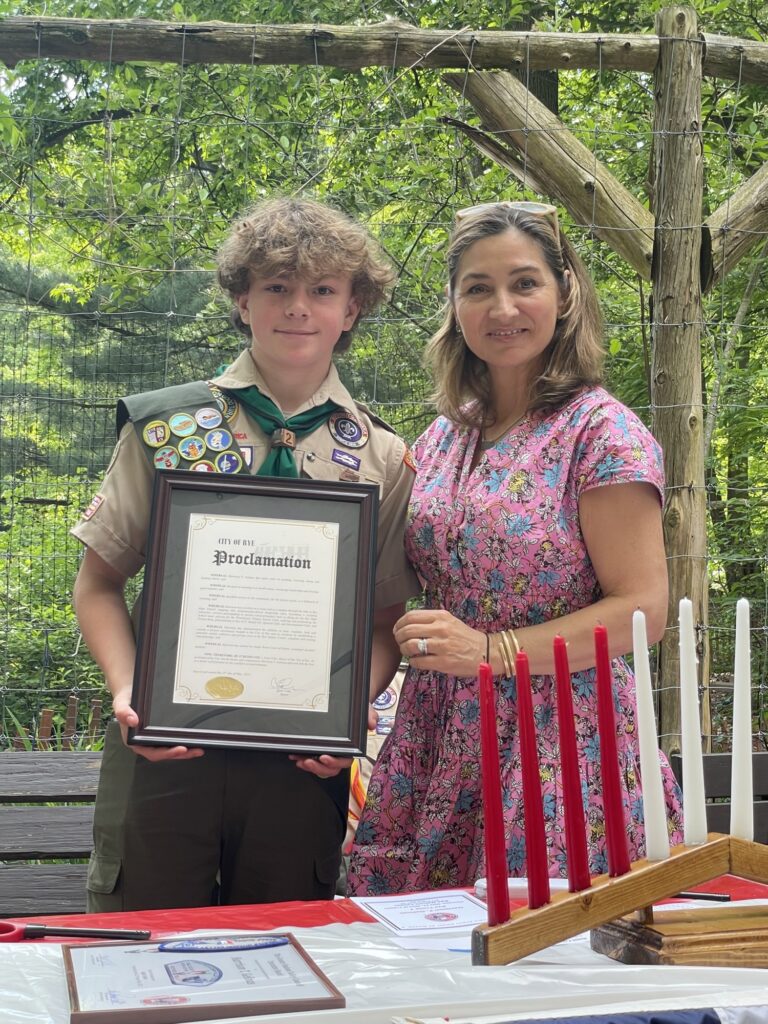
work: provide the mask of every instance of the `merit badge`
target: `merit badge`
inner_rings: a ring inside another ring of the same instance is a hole
[[[169,423],[171,431],[179,437],[185,437],[194,434],[197,428],[197,424],[194,418],[189,414],[185,412],[173,413],[169,418]]]
[[[219,426],[222,421],[222,414],[219,409],[210,407],[205,407],[198,410],[195,414],[195,421],[204,429],[210,429]]]
[[[190,468],[192,470],[198,472],[216,472],[216,468],[214,464],[207,460],[201,460],[194,463]]]
[[[342,410],[333,413],[328,420],[329,429],[334,440],[348,447],[355,448],[363,447],[368,442],[368,429],[351,416],[349,412]]]
[[[373,707],[378,711],[386,710],[394,705],[397,701],[397,695],[394,689],[390,686],[373,701]]]
[[[167,443],[170,438],[170,430],[169,426],[165,421],[159,420],[153,420],[146,425],[142,431],[142,436],[146,444],[151,447],[159,447]]]
[[[230,451],[225,451],[216,456],[215,461],[215,466],[218,472],[227,473],[237,473],[242,466],[242,460],[237,453]]]
[[[83,511],[82,516],[83,519],[88,520],[93,516],[103,502],[104,498],[103,495],[97,493],[92,499],[87,508]]]
[[[332,461],[351,469],[356,470],[360,468],[361,461],[360,458],[350,453],[336,449],[334,449],[331,456]]]
[[[194,461],[202,457],[206,449],[206,444],[200,437],[194,436],[184,438],[179,442],[178,447],[180,453],[183,458],[189,461]]]
[[[222,451],[230,447],[233,441],[232,434],[227,430],[223,428],[217,428],[207,432],[205,436],[205,441],[209,448],[215,451]]]
[[[153,462],[156,469],[174,469],[179,465],[180,457],[179,453],[175,447],[171,446],[165,446],[154,453],[153,458]]]

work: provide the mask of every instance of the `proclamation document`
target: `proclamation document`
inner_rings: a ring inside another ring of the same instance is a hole
[[[174,703],[187,704],[328,711],[339,532],[338,523],[192,513],[189,520],[173,698]]]
[[[63,949],[73,1024],[110,1024],[113,1019],[132,1024],[163,1024],[308,1010],[344,1007],[345,1000],[291,934],[255,936],[251,933],[219,938],[194,938],[127,945],[113,943],[65,945]]]

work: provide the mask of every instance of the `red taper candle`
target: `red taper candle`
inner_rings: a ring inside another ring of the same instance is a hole
[[[498,738],[497,734],[495,693],[491,665],[482,662],[478,669],[479,683],[482,780],[485,858],[486,864],[488,925],[494,925],[506,922],[510,916],[507,867],[503,817]]]
[[[613,679],[609,653],[607,629],[602,624],[594,628],[594,638],[596,663],[598,715],[598,729],[600,749],[600,763],[607,848],[608,872],[611,877],[623,875],[630,870],[630,861],[626,825],[621,793],[621,782],[616,739],[616,724],[613,694]]]
[[[557,635],[553,642],[557,703],[557,713],[563,793],[566,848],[569,888],[572,893],[591,886],[586,837],[586,825],[581,788],[570,672],[565,638]]]
[[[550,892],[545,828],[536,736],[528,659],[524,651],[520,651],[515,659],[517,690],[518,716],[521,750],[521,760],[529,909],[535,909],[550,902]]]

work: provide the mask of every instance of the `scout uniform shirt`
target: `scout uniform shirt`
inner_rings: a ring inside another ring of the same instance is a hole
[[[342,408],[323,425],[296,441],[295,460],[300,476],[323,480],[345,480],[377,483],[380,490],[376,564],[375,605],[382,608],[397,604],[419,592],[419,585],[406,557],[403,544],[403,529],[414,475],[412,458],[404,442],[385,424],[353,400],[332,364],[326,378],[316,393],[298,409],[291,411],[292,416],[332,400]],[[100,489],[71,533],[127,578],[136,574],[145,563],[155,470],[146,453],[144,444],[130,421],[125,424]],[[226,427],[230,430],[251,473],[255,474],[270,450],[270,440],[239,405],[228,414]],[[275,400],[247,349],[212,383],[223,390],[256,385],[262,393]],[[179,468],[192,468],[195,462],[180,461]],[[167,405],[157,411],[168,414]]]

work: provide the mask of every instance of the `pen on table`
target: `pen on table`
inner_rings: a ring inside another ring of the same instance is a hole
[[[0,942],[21,940],[49,936],[115,939],[129,941],[150,939],[151,931],[86,927],[72,927],[27,923],[19,923],[0,921]]]
[[[671,898],[678,899],[693,899],[716,902],[730,902],[731,898],[729,894],[723,893],[684,891],[676,894]]]

